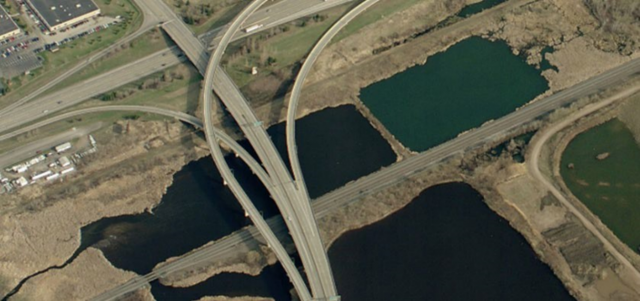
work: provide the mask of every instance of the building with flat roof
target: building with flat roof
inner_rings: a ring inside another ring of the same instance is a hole
[[[0,41],[16,35],[20,34],[20,29],[4,8],[4,7],[0,6]]]
[[[27,2],[32,9],[51,32],[57,31],[64,28],[89,18],[94,17],[100,14],[100,10],[93,0],[27,0]]]

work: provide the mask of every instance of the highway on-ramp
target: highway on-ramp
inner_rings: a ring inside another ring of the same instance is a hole
[[[316,43],[311,51],[308,55],[299,71],[290,94],[286,118],[286,142],[289,159],[297,187],[303,194],[308,195],[308,193],[301,166],[300,166],[296,143],[295,128],[296,113],[303,85],[305,80],[323,49],[326,47],[334,36],[354,19],[368,8],[380,0],[365,0],[338,20]]]
[[[302,276],[278,238],[269,227],[260,213],[237,180],[225,160],[213,127],[213,97],[210,87],[214,85],[213,69],[207,69],[208,55],[204,46],[179,19],[175,18],[164,24],[163,28],[187,55],[199,71],[204,73],[204,87],[203,91],[204,107],[205,134],[214,161],[223,179],[269,245],[287,273],[299,297],[304,301],[312,300],[311,295]],[[241,23],[267,0],[258,0],[250,3],[228,26],[229,30],[237,30]],[[219,58],[231,37],[230,32],[226,32],[221,39],[221,47],[215,51],[210,63],[214,63],[216,57]],[[269,174],[270,178],[264,184],[267,189],[277,202],[279,198],[277,188],[273,184],[273,176]],[[168,9],[160,0],[155,0],[158,6],[163,6]]]
[[[212,87],[245,135],[273,180],[272,186],[278,194],[272,195],[278,207],[282,212],[305,269],[313,297],[318,299],[339,300],[336,289],[330,264],[319,234],[307,195],[301,193],[295,186],[287,168],[261,123],[257,118],[245,98],[233,82],[219,66],[223,53],[234,34],[248,16],[245,9],[231,24],[222,37],[210,59],[205,77],[204,95],[210,96]],[[205,97],[205,116],[212,113],[212,97]],[[252,2],[251,6],[260,4],[265,0]],[[216,164],[222,163],[217,160]]]

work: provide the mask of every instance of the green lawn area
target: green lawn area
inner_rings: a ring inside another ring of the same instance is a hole
[[[343,5],[321,13],[326,19],[319,21],[306,20],[305,25],[301,26],[302,21],[298,20],[281,26],[287,30],[265,39],[266,33],[256,35],[235,42],[230,45],[227,58],[228,64],[224,67],[239,87],[244,87],[252,81],[270,74],[292,69],[293,65],[306,56],[316,42],[329,27],[345,13],[351,5]],[[233,55],[244,45],[255,45],[247,47],[257,49],[245,55]],[[256,65],[259,69],[259,74],[255,76],[250,75],[250,69]],[[268,64],[269,56],[274,63]]]
[[[393,0],[382,0],[377,3],[358,16],[340,31],[332,41],[334,43],[354,33],[360,29],[368,25],[376,22],[395,13],[406,9],[420,2],[420,0],[405,0],[401,1]]]
[[[298,20],[282,26],[290,28],[287,32],[280,33],[267,39],[262,38],[265,33],[235,42],[229,47],[228,64],[224,67],[240,88],[246,87],[252,82],[262,79],[270,74],[286,74],[294,69],[294,65],[305,57],[325,31],[349,10],[360,3],[356,2],[343,5],[320,13],[321,17],[326,15],[326,19],[320,22],[314,22],[307,17],[306,27],[297,26],[302,21]],[[334,38],[331,43],[334,43],[355,33],[362,28],[378,21],[385,17],[408,8],[420,2],[420,0],[408,0],[402,1],[382,0],[357,17]],[[253,43],[259,43],[259,50],[247,54],[235,56],[231,53],[237,52],[243,45],[249,45]],[[249,70],[256,65],[259,69],[259,75],[252,76]],[[266,63],[270,56],[275,63],[270,64]],[[255,42],[248,41],[255,38]]]
[[[191,64],[181,64],[170,68],[162,72],[153,74],[138,81],[113,90],[118,92],[129,91],[134,91],[134,93],[122,99],[116,99],[107,101],[101,100],[97,97],[65,111],[73,111],[81,108],[92,107],[107,105],[144,105],[164,108],[193,114],[197,108],[200,95],[202,77]],[[145,82],[149,82],[155,79],[160,79],[166,73],[182,74],[182,78],[175,78],[171,81],[165,82],[161,82],[158,88],[139,89],[140,85]]]
[[[123,49],[116,53],[106,56],[91,64],[75,74],[71,76],[56,86],[53,90],[57,90],[86,79],[127,64],[166,48],[174,45],[173,41],[160,29],[155,28],[132,41]]]
[[[249,0],[164,0],[167,4],[187,25],[197,36],[210,30],[223,25],[231,21],[249,2]]]
[[[8,84],[11,91],[0,99],[0,108],[18,100],[47,82],[51,80],[73,66],[78,62],[114,43],[121,38],[135,31],[140,25],[142,21],[142,17],[136,7],[132,4],[131,0],[97,0],[96,3],[100,8],[104,15],[114,16],[118,15],[122,16],[125,20],[119,24],[109,27],[109,29],[100,31],[75,40],[60,47],[60,51],[55,53],[47,52],[40,53],[44,60],[43,67],[35,70],[28,75],[13,78]]]
[[[126,105],[143,105],[159,107],[185,112],[193,114],[197,108],[200,95],[201,87],[200,83],[202,78],[193,67],[189,66],[189,74],[183,80],[176,80],[159,89],[152,89],[140,91],[120,101],[119,104]]]

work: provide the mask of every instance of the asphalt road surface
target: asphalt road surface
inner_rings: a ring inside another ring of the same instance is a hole
[[[243,10],[229,26],[221,38],[221,47],[215,51],[207,65],[204,69],[205,71],[203,88],[205,132],[208,144],[215,164],[236,198],[241,204],[259,232],[267,241],[269,245],[286,271],[297,293],[302,300],[312,300],[309,290],[302,276],[277,237],[268,225],[236,179],[225,160],[213,128],[213,120],[212,116],[214,111],[213,103],[214,99],[212,91],[214,84],[214,74],[221,74],[218,65],[222,54],[233,34],[253,11],[254,11],[267,0],[261,0],[253,2]],[[288,207],[282,207],[283,202],[278,202],[281,198],[271,181],[271,176],[269,183],[265,183],[265,186],[276,201],[282,210]],[[314,283],[314,279],[309,277],[311,283]],[[285,206],[291,204],[284,202]],[[297,233],[293,232],[294,238]],[[288,211],[282,211],[283,214]],[[215,84],[219,84],[216,80]]]
[[[209,96],[213,88],[241,129],[257,154],[268,173],[272,178],[272,195],[281,212],[286,218],[286,223],[290,231],[306,272],[310,288],[314,298],[325,299],[339,299],[327,255],[324,249],[311,208],[308,196],[302,193],[296,187],[287,168],[261,123],[257,118],[245,98],[233,82],[219,66],[223,53],[234,34],[249,15],[245,9],[229,27],[222,37],[209,62],[205,76],[204,95]],[[206,97],[204,115],[207,116],[212,113],[212,97]],[[216,165],[227,164],[223,161],[216,160]],[[250,5],[261,3],[256,1]],[[205,131],[208,125],[205,121]]]

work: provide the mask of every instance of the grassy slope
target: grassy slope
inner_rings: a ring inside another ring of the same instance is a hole
[[[293,69],[294,64],[303,59],[326,30],[348,10],[359,3],[351,3],[320,13],[328,18],[320,23],[310,23],[304,27],[295,26],[299,21],[293,22],[287,25],[291,29],[287,32],[282,33],[261,42],[262,48],[260,52],[251,54],[236,58],[231,58],[226,69],[239,87],[245,87],[253,81],[261,79],[271,73],[285,72]],[[356,18],[337,35],[332,42],[332,44],[355,33],[362,28],[378,21],[387,16],[406,9],[420,2],[420,0],[408,0],[400,2],[391,0],[382,0]],[[252,66],[261,66],[265,57],[274,57],[277,63],[272,66],[263,67],[260,74],[251,77],[250,72]],[[241,44],[246,43],[245,39],[232,44],[231,49],[238,49]]]
[[[56,86],[57,90],[80,81],[100,74],[117,67],[122,66],[166,48],[174,45],[173,41],[159,29],[153,29],[153,30],[133,40],[126,49],[111,55],[106,56],[88,66],[65,80]]]
[[[619,118],[629,129],[632,133],[639,146],[640,144],[640,118],[637,117],[640,116],[640,95],[635,95],[624,105],[622,110],[620,111]]]

